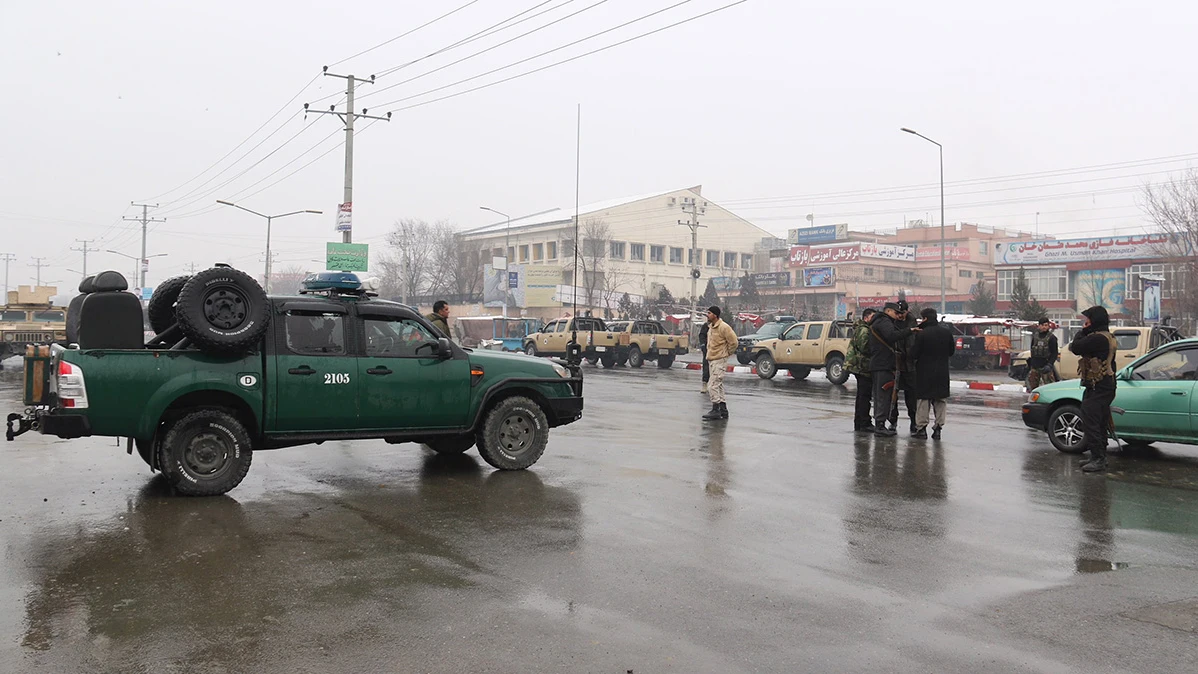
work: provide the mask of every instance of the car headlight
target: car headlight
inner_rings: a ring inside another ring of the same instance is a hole
[[[1029,400],[1029,402],[1037,402],[1040,396],[1039,392],[1033,392]]]
[[[571,374],[566,368],[557,363],[550,362],[555,371],[560,377],[565,378],[570,378]]]

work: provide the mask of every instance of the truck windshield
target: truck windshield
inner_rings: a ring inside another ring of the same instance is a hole
[[[778,323],[769,323],[763,326],[757,331],[756,336],[761,337],[766,339],[776,337],[781,334],[784,328],[789,327],[789,324]]]
[[[66,319],[63,311],[50,310],[52,311],[42,311],[34,312],[33,316],[33,320],[37,322],[62,322]]]
[[[0,312],[0,321],[9,322],[22,322],[26,320],[26,313],[23,311],[8,310],[6,311]]]

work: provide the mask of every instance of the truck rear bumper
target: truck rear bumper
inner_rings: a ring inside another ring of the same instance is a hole
[[[38,432],[47,435],[51,435],[65,439],[69,439],[92,436],[89,419],[85,416],[78,414],[61,414],[56,411],[38,412],[36,418]]]

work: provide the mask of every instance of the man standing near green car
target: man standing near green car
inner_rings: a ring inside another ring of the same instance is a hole
[[[447,321],[450,313],[448,301],[444,300],[437,300],[434,304],[432,313],[426,315],[425,318],[440,332],[443,337],[450,338],[451,335]]]
[[[854,419],[854,432],[871,432],[874,427],[870,416],[873,385],[869,367],[870,353],[870,334],[869,325],[877,312],[873,307],[864,309],[859,320],[854,323],[854,332],[850,342],[845,365],[846,369],[855,376],[856,384]]]

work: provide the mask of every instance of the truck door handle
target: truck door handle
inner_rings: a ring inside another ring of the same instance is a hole
[[[313,369],[306,365],[304,365],[298,368],[292,368],[288,370],[288,373],[294,375],[300,375],[305,376],[315,374],[316,370]]]
[[[374,375],[387,375],[392,374],[392,370],[384,366],[381,366],[372,368],[366,370],[367,374]]]
[[[1187,392],[1182,391],[1170,391],[1171,395],[1182,396],[1188,395],[1185,393]]]

